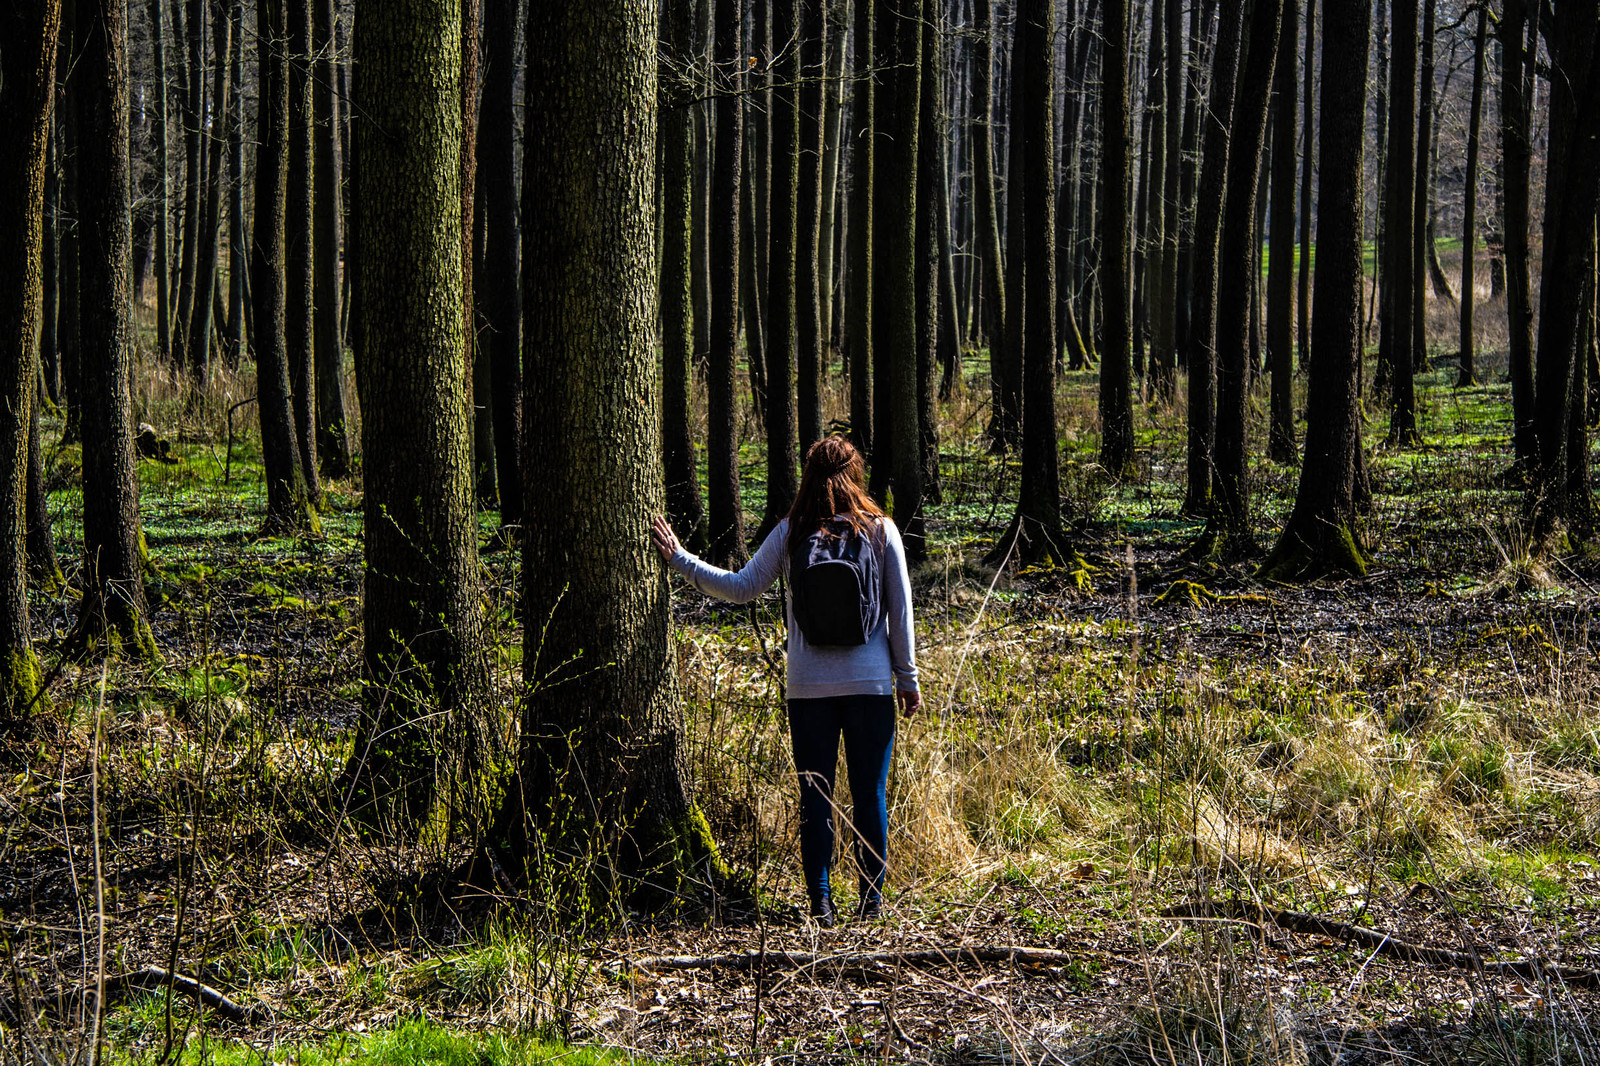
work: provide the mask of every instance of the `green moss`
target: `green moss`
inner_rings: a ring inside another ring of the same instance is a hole
[[[0,652],[0,687],[7,716],[17,715],[32,708],[31,713],[35,713],[47,707],[41,695],[42,676],[37,658],[30,648],[18,648],[14,647]]]

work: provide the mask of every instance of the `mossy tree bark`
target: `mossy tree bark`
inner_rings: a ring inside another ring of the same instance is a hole
[[[1130,151],[1127,29],[1128,15],[1126,0],[1104,0],[1102,30],[1107,46],[1102,53],[1101,130],[1101,165],[1104,187],[1100,216],[1101,266],[1100,284],[1103,307],[1099,410],[1102,426],[1100,462],[1112,477],[1123,478],[1134,471],[1134,436],[1132,406],[1132,311],[1128,286],[1130,257],[1128,188]],[[1040,265],[1030,260],[1029,275]]]
[[[660,13],[663,72],[658,84],[659,120],[657,159],[661,199],[659,216],[661,259],[659,278],[663,385],[663,449],[666,484],[667,513],[680,539],[691,552],[702,553],[707,543],[707,527],[700,491],[690,421],[695,340],[692,241],[695,147],[691,111],[701,90],[694,53],[694,0],[663,0]]]
[[[1257,201],[1276,57],[1283,34],[1285,0],[1255,0],[1250,16],[1246,53],[1233,111],[1219,268],[1216,326],[1217,390],[1212,504],[1206,529],[1192,551],[1199,555],[1234,558],[1255,553],[1256,545],[1250,527],[1250,493],[1248,477],[1248,429],[1251,358],[1252,292],[1259,275],[1255,259]]]
[[[1185,514],[1207,515],[1211,508],[1216,395],[1217,319],[1218,273],[1223,209],[1228,181],[1231,132],[1242,29],[1243,4],[1223,3],[1213,54],[1209,91],[1203,107],[1204,149],[1198,178],[1187,346],[1188,395]]]
[[[79,43],[72,88],[78,173],[79,301],[80,410],[83,445],[84,509],[83,596],[76,628],[68,644],[69,655],[120,655],[149,659],[159,657],[148,621],[142,574],[144,555],[138,508],[139,492],[135,468],[133,411],[129,381],[134,335],[132,322],[129,121],[127,88],[126,5],[119,0],[76,3],[76,38]]]
[[[604,3],[532,6],[528,29],[526,180],[524,275],[525,337],[531,354],[524,399],[529,419],[548,429],[537,445],[525,439],[525,471],[542,490],[528,499],[529,534],[524,567],[527,620],[523,666],[526,686],[520,767],[486,845],[512,877],[600,903],[666,904],[721,876],[715,848],[689,794],[666,572],[647,540],[650,518],[664,503],[653,351],[656,288],[653,161],[656,130],[656,5],[650,0],[608,0]]]
[[[363,118],[357,129],[361,313],[358,371],[361,380],[365,550],[363,629],[366,688],[363,726],[349,767],[359,815],[369,822],[392,819],[405,826],[431,818],[433,827],[481,836],[496,772],[505,766],[504,729],[489,712],[472,478],[469,364],[464,344],[466,306],[462,289],[462,26],[460,0],[371,0],[358,11],[354,46],[359,75],[355,93]]]
[[[11,6],[0,16],[0,85],[5,86],[6,103],[0,110],[0,478],[6,504],[0,515],[0,721],[22,717],[40,694],[40,671],[32,649],[27,598],[28,497],[30,437],[37,433],[36,327],[41,311],[46,159],[55,82],[54,75],[61,18],[61,0],[47,0],[43,3]]]
[[[1363,289],[1361,208],[1363,199],[1363,144],[1371,9],[1364,1],[1328,0],[1323,18],[1323,53],[1317,243],[1305,452],[1295,506],[1278,542],[1257,575],[1274,580],[1302,580],[1333,572],[1364,574],[1368,559],[1356,534],[1357,474],[1360,461],[1359,368]]]
[[[714,68],[721,91],[713,102],[715,130],[710,193],[711,311],[710,348],[706,375],[708,402],[707,459],[710,557],[718,565],[736,565],[744,559],[744,519],[738,464],[738,433],[736,396],[739,329],[740,279],[749,264],[741,262],[741,219],[742,165],[744,151],[744,100],[734,91],[741,84],[737,71],[742,41],[742,0],[714,0]],[[747,331],[755,342],[760,338],[759,316],[752,308],[747,314]],[[751,346],[751,362],[758,362],[759,342]]]
[[[341,324],[341,157],[339,139],[340,103],[336,87],[334,23],[334,0],[312,0],[312,90],[314,167],[313,216],[315,310],[314,353],[316,452],[322,477],[343,478],[350,472],[350,449],[344,390],[344,348]]]
[[[283,0],[257,0],[257,34],[261,58],[254,225],[251,247],[250,295],[254,306],[254,347],[257,364],[257,402],[267,494],[266,533],[283,532],[317,527],[302,463],[290,382],[289,346],[287,341],[286,222],[286,189],[289,154],[289,89],[285,51],[289,47]]]
[[[518,0],[486,0],[484,7],[485,64],[479,122],[479,181],[483,190],[486,236],[483,267],[476,286],[482,317],[479,345],[487,350],[492,412],[497,484],[501,527],[520,528],[523,514],[523,487],[520,464],[522,423],[521,308],[516,170],[516,100]]]

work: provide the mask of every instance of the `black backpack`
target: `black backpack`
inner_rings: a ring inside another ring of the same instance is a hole
[[[883,574],[879,552],[870,537],[864,537],[848,522],[834,518],[806,537],[789,536],[789,576],[793,614],[807,643],[814,646],[854,647],[866,644],[883,622],[882,596]]]

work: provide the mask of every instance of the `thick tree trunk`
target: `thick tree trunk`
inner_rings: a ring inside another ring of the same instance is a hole
[[[532,353],[524,396],[528,418],[551,431],[538,444],[525,437],[525,472],[541,491],[527,500],[525,683],[521,764],[488,843],[512,877],[559,895],[581,895],[599,904],[663,905],[722,874],[708,830],[689,796],[665,571],[647,540],[650,518],[663,504],[652,350],[656,271],[652,234],[656,75],[655,6],[650,0],[607,0],[605,4],[533,5],[529,13],[524,271],[527,348]]]
[[[1197,546],[1198,553],[1234,558],[1253,553],[1257,548],[1251,528],[1247,454],[1250,376],[1249,355],[1252,289],[1259,274],[1254,257],[1256,205],[1276,56],[1282,36],[1284,0],[1256,0],[1251,12],[1245,55],[1233,111],[1226,196],[1222,232],[1216,320],[1217,392],[1213,498],[1207,528]]]
[[[12,723],[25,718],[42,694],[39,664],[32,649],[27,589],[30,439],[36,439],[37,407],[35,328],[41,312],[46,164],[61,17],[61,0],[11,6],[0,17],[0,85],[5,86],[6,102],[0,109],[0,478],[6,504],[0,512],[0,721]]]
[[[1475,276],[1477,233],[1477,194],[1479,179],[1482,107],[1484,92],[1488,14],[1486,9],[1480,7],[1474,41],[1473,78],[1469,116],[1463,199],[1462,254],[1459,308],[1459,353],[1460,367],[1456,387],[1467,387],[1476,383],[1475,358]]]
[[[519,0],[484,0],[485,65],[479,123],[479,181],[482,188],[486,242],[481,276],[475,286],[483,318],[478,343],[487,353],[501,528],[519,530],[523,515],[523,484],[520,465],[522,422],[521,316],[518,225],[515,97]]]
[[[694,0],[663,0],[661,7],[661,38],[665,68],[659,84],[659,133],[657,151],[661,201],[659,213],[661,259],[659,285],[663,388],[663,449],[667,511],[678,537],[695,553],[703,552],[708,541],[690,425],[690,406],[696,341],[692,235],[695,153],[692,111],[700,86],[690,75],[696,68],[693,51]]]
[[[1271,212],[1267,296],[1267,348],[1270,377],[1270,407],[1269,454],[1275,462],[1292,463],[1297,455],[1293,414],[1294,332],[1294,277],[1296,144],[1299,74],[1296,44],[1299,16],[1299,0],[1285,0],[1283,43],[1279,50],[1274,89],[1276,116],[1272,137]]]
[[[1130,145],[1129,137],[1128,30],[1127,0],[1104,0],[1102,30],[1106,45],[1102,52],[1101,97],[1101,172],[1103,187],[1100,221],[1101,263],[1100,285],[1103,305],[1099,411],[1102,427],[1101,464],[1112,477],[1123,478],[1135,474],[1132,393],[1131,305],[1129,291],[1129,214],[1127,194]],[[1030,258],[1028,269],[1030,277],[1038,264]]]
[[[707,367],[707,461],[710,555],[716,565],[735,566],[743,560],[745,535],[738,458],[737,370],[741,271],[748,266],[741,258],[741,202],[744,143],[744,100],[733,91],[740,83],[735,72],[742,49],[742,0],[715,0],[713,12],[714,67],[721,91],[713,103],[715,122],[709,212],[712,270],[710,350]],[[752,353],[759,351],[759,315],[752,314],[749,328],[753,341]]]
[[[1364,574],[1368,559],[1356,534],[1357,472],[1360,461],[1360,428],[1358,379],[1363,288],[1361,207],[1363,198],[1362,166],[1370,8],[1365,2],[1328,1],[1323,18],[1323,57],[1316,269],[1305,452],[1295,506],[1277,544],[1261,569],[1261,576],[1279,580],[1301,580],[1333,571]]]
[[[131,300],[130,175],[125,4],[118,0],[76,3],[75,36],[81,46],[72,71],[75,141],[80,182],[77,209],[80,244],[80,405],[83,442],[83,594],[76,628],[68,644],[68,654],[124,655],[146,659],[159,657],[149,625],[142,576],[144,550],[138,510],[139,491],[135,468],[133,411],[128,378],[134,341]]]
[[[481,834],[496,767],[505,765],[504,729],[488,711],[472,479],[468,368],[464,346],[462,158],[462,20],[459,0],[373,0],[358,11],[354,46],[358,75],[355,97],[364,117],[357,127],[356,229],[362,254],[359,352],[376,356],[356,360],[361,383],[365,550],[363,622],[366,693],[364,718],[349,766],[357,815],[370,824],[394,820],[408,829],[431,819],[472,839]]]
[[[290,382],[289,352],[286,337],[286,170],[289,158],[288,130],[289,90],[284,52],[288,46],[282,0],[258,0],[257,35],[261,50],[256,188],[250,286],[254,307],[257,401],[267,493],[266,530],[273,532],[317,526],[302,466]]]

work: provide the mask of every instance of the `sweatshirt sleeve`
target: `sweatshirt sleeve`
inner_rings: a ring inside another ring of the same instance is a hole
[[[918,671],[915,662],[915,634],[910,582],[903,543],[899,531],[892,521],[886,518],[883,524],[886,536],[884,609],[887,621],[891,664],[897,689],[901,691],[919,691]]]
[[[749,603],[772,585],[784,569],[786,550],[787,518],[774,528],[748,563],[735,573],[710,565],[682,548],[667,562],[702,593],[738,604]]]

